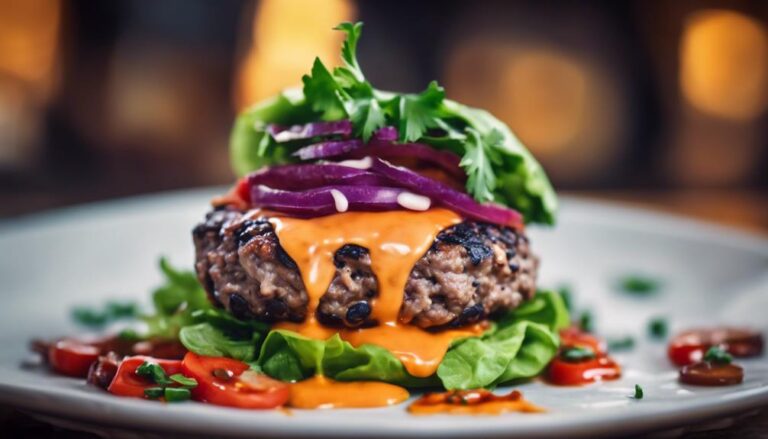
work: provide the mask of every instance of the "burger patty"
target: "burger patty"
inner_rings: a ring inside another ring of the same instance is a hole
[[[466,221],[441,231],[424,256],[413,267],[406,285],[399,320],[404,323],[426,328],[459,326],[475,322],[495,313],[514,308],[534,295],[538,259],[530,252],[528,239],[521,233],[509,228],[480,222]],[[283,249],[268,218],[234,210],[216,210],[208,214],[205,221],[193,229],[197,275],[215,305],[228,309],[238,319],[259,319],[269,322],[286,321],[301,322],[307,317],[308,297],[297,265]],[[316,316],[325,325],[355,327],[376,325],[371,318],[372,302],[378,293],[377,279],[371,268],[371,262],[368,250],[357,245],[344,245],[334,255],[335,275],[326,293],[321,297]]]

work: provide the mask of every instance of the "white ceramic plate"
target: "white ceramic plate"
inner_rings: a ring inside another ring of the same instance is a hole
[[[407,415],[404,406],[381,409],[323,411],[259,412],[230,409],[192,403],[172,405],[114,397],[86,385],[80,380],[56,377],[36,368],[23,368],[28,340],[34,337],[51,337],[76,331],[69,320],[70,307],[79,304],[98,304],[113,298],[147,299],[149,289],[161,280],[155,266],[158,255],[166,254],[177,264],[191,265],[193,250],[189,231],[206,211],[208,198],[216,191],[206,190],[137,198],[75,208],[0,223],[0,278],[2,282],[0,337],[0,401],[54,420],[100,431],[223,436],[418,436],[529,437],[561,434],[573,437],[700,427],[717,418],[742,414],[768,403],[768,358],[743,361],[747,376],[743,385],[720,388],[683,387],[676,382],[676,370],[665,361],[665,345],[645,338],[647,320],[654,316],[668,317],[672,332],[691,326],[727,323],[752,325],[764,331],[768,328],[768,240],[682,219],[586,201],[565,199],[556,230],[531,230],[533,247],[543,258],[540,285],[551,286],[566,282],[575,288],[578,306],[592,308],[599,333],[610,336],[633,335],[640,341],[632,352],[615,355],[626,369],[621,380],[578,388],[558,388],[535,382],[518,386],[529,400],[548,409],[547,414],[511,414],[494,417],[415,417]],[[642,273],[663,279],[665,288],[652,300],[627,297],[611,288],[617,278],[629,273]],[[638,401],[630,399],[635,383],[645,388],[645,399]]]

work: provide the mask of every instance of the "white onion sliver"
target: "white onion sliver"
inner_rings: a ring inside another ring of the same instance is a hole
[[[346,160],[335,163],[338,165],[345,166],[357,169],[365,170],[370,168],[372,165],[372,160],[370,156],[367,156],[363,158],[358,160]]]
[[[337,212],[345,212],[348,210],[349,204],[348,200],[344,194],[340,191],[336,189],[330,189],[330,193],[334,200],[335,205]],[[398,200],[399,202],[399,197]]]
[[[397,203],[401,206],[407,209],[418,211],[425,211],[429,209],[431,205],[431,200],[427,197],[409,192],[403,192],[397,195]]]

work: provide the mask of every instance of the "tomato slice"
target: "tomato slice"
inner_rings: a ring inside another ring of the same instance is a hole
[[[48,349],[48,360],[50,364],[56,372],[64,375],[75,377],[86,377],[92,364],[97,361],[101,351],[98,347],[73,339],[62,339],[52,344]]]
[[[567,362],[560,358],[556,358],[550,363],[548,371],[548,380],[554,384],[566,386],[581,385],[604,380],[610,380],[619,378],[621,374],[621,368],[615,361],[605,355],[594,359],[578,362]]]
[[[198,383],[197,387],[192,390],[193,399],[217,405],[250,409],[271,409],[285,404],[289,397],[289,386],[285,383],[270,378],[265,375],[249,371],[249,366],[245,363],[228,358],[220,357],[207,357],[188,352],[182,362],[183,374],[196,379]]]
[[[144,398],[144,390],[151,387],[157,387],[157,384],[148,379],[136,374],[136,369],[145,362],[155,363],[162,367],[168,376],[182,372],[181,360],[167,360],[144,356],[135,356],[126,358],[120,363],[117,373],[107,389],[111,393],[120,396]]]
[[[702,386],[720,386],[740,384],[743,380],[744,374],[743,368],[737,365],[731,364],[721,364],[709,362],[698,362],[693,364],[684,366],[680,369],[679,378],[680,382],[686,384]]]
[[[590,348],[598,355],[606,354],[607,350],[605,342],[590,334],[583,332],[580,328],[573,326],[562,330],[559,332],[560,338],[560,343],[561,349],[565,347],[585,347]]]
[[[721,328],[696,329],[683,332],[674,337],[670,343],[667,351],[668,357],[672,363],[678,366],[684,366],[693,364],[702,360],[707,350],[713,346],[718,346],[736,357],[752,357],[761,355],[764,347],[764,340],[760,333],[749,329],[725,327]]]

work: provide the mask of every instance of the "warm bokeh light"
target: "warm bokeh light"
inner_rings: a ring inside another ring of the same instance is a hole
[[[685,98],[697,109],[711,115],[736,120],[747,120],[757,118],[768,105],[768,33],[764,25],[756,20],[738,12],[723,10],[703,10],[692,14],[685,25],[681,42],[680,67],[680,83]]]
[[[12,2],[6,1],[0,3],[0,76],[5,75],[18,80],[33,89],[37,99],[45,99],[50,93],[55,81],[54,73],[59,32],[60,4],[59,0],[25,0]]]
[[[452,98],[487,109],[509,124],[524,144],[538,156],[549,171],[566,180],[587,179],[596,172],[603,172],[607,169],[604,165],[615,159],[620,147],[616,139],[622,126],[620,103],[612,82],[601,74],[599,66],[558,48],[535,45],[514,45],[479,39],[465,42],[452,53],[446,68],[446,86]]]
[[[239,68],[236,96],[236,102],[238,109],[274,94],[287,87],[297,86],[302,75],[308,73],[315,57],[320,57],[327,65],[337,65],[339,60],[339,48],[344,36],[339,32],[329,31],[340,22],[354,20],[356,15],[354,4],[347,0],[324,0],[321,5],[314,0],[262,0],[254,12],[251,45]]]

